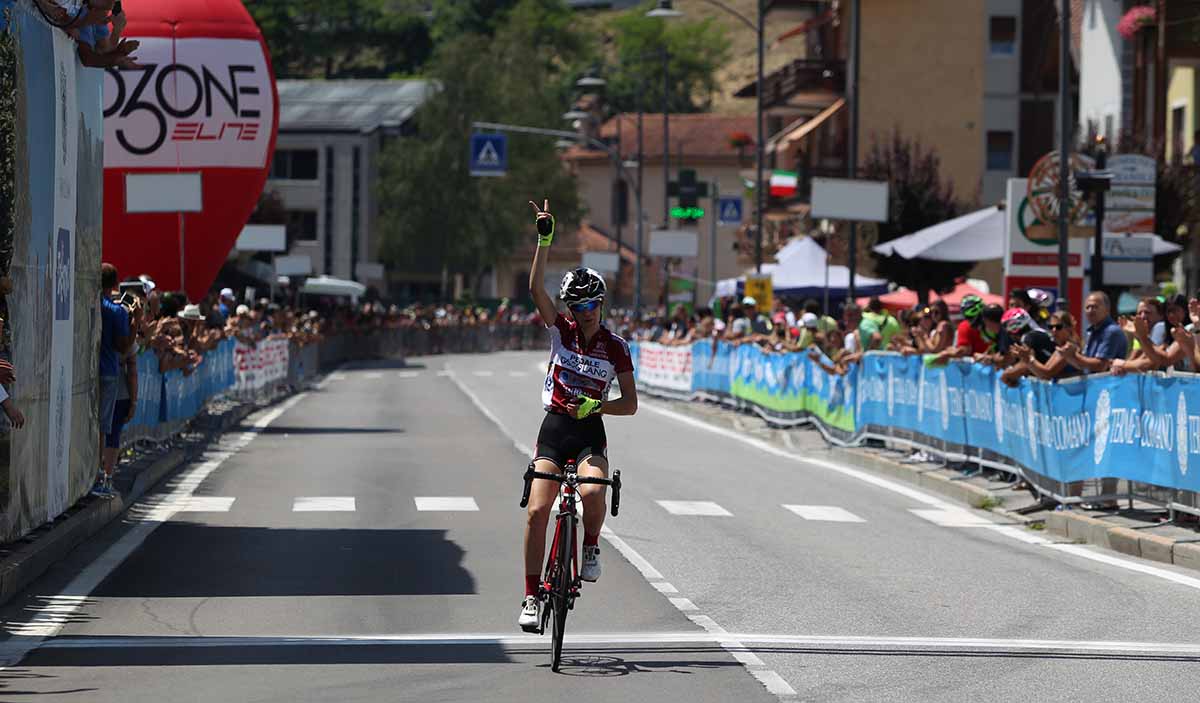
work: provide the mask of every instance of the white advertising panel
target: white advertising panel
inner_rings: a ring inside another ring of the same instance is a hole
[[[143,37],[137,53],[142,68],[105,72],[105,167],[226,167],[261,168],[266,162],[274,116],[272,81],[261,46],[258,41],[203,38],[178,39]]]
[[[1103,277],[1105,286],[1140,286],[1152,284],[1154,279],[1153,270],[1153,235],[1110,236],[1103,237]]]
[[[656,230],[651,233],[649,252],[650,256],[685,257],[694,257],[698,255],[698,235],[697,231],[681,230]]]
[[[882,222],[888,222],[888,183],[880,182],[848,179],[814,178],[812,182],[811,207],[811,218],[820,219]]]
[[[198,172],[186,173],[126,173],[126,213],[136,213],[200,212],[203,208],[202,185],[202,175]]]
[[[281,252],[286,251],[286,227],[282,225],[246,225],[239,236],[236,243],[235,248],[240,251],[258,251]]]
[[[308,255],[277,256],[274,261],[276,275],[308,275],[312,273],[312,268],[311,257]]]
[[[582,256],[581,266],[594,269],[603,273],[613,273],[618,271],[619,261],[619,255],[615,253],[605,252],[585,252]]]

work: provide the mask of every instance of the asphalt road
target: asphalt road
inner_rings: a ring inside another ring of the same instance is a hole
[[[569,695],[588,701],[686,700],[690,702],[800,700],[876,701],[1130,700],[1192,695],[1200,682],[1200,579],[1185,571],[1050,539],[844,465],[808,432],[798,431],[793,453],[679,415],[679,406],[645,400],[637,417],[606,419],[612,462],[625,476],[622,510],[602,544],[604,578],[585,587],[569,622],[563,675],[548,671],[548,639],[520,633],[515,624],[521,591],[519,481],[541,418],[539,399],[544,352],[416,358],[405,368],[380,363],[345,368],[282,408],[261,413],[153,495],[146,505],[70,556],[1,613],[7,638],[0,642],[0,701],[552,701]]]

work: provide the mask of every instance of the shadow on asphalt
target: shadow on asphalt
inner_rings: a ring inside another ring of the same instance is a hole
[[[398,647],[353,645],[273,646],[268,645],[180,647],[137,646],[138,637],[115,638],[123,641],[120,646],[111,646],[112,638],[103,638],[107,643],[93,647],[88,646],[89,637],[72,636],[70,648],[44,648],[31,653],[23,663],[28,666],[57,667],[212,666],[379,664],[485,664],[514,662],[500,645],[482,644],[428,647],[402,646]],[[250,643],[255,638],[244,638]]]
[[[0,670],[0,694],[7,696],[34,696],[75,694],[97,692],[98,688],[80,688],[49,690],[20,690],[11,687],[21,683],[27,685],[56,678],[55,676],[37,673],[24,669],[9,669]]]
[[[309,529],[219,526],[184,522],[163,523],[132,556],[91,594],[95,597],[135,597],[158,598],[191,597],[319,596],[476,594],[475,580],[461,564],[465,550],[446,537],[446,530],[346,529]]]

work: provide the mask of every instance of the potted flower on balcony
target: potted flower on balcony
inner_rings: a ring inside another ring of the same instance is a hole
[[[1117,30],[1125,40],[1132,40],[1136,34],[1145,27],[1154,25],[1156,21],[1156,12],[1154,7],[1146,5],[1140,5],[1132,8],[1125,13],[1117,24]]]
[[[754,141],[750,135],[743,131],[735,131],[730,133],[729,138],[729,143],[731,147],[737,151],[739,158],[739,164],[744,163],[745,150],[747,147],[753,145]]]

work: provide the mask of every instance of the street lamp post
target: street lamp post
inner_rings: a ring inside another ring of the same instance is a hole
[[[763,261],[762,246],[764,212],[766,201],[764,190],[764,167],[765,161],[763,76],[764,72],[765,48],[764,30],[765,22],[765,0],[756,0],[756,22],[749,19],[720,0],[702,0],[706,3],[722,10],[735,17],[755,33],[757,42],[756,97],[756,161],[755,206],[756,213],[755,228],[755,260],[756,272],[760,272]],[[658,0],[657,8],[647,13],[648,16],[679,16],[683,13],[673,9],[671,0]],[[669,15],[662,14],[666,12],[674,13]]]

